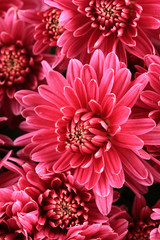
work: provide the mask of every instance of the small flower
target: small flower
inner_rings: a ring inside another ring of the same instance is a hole
[[[152,213],[152,211],[146,204],[145,198],[144,197],[140,195],[141,196],[135,196],[132,209],[132,215],[133,219],[130,222],[128,230],[128,233],[124,239],[125,240],[130,240],[139,239],[144,240],[149,239],[154,240],[158,240],[158,238],[154,238],[151,236],[155,234],[152,233],[155,233],[156,227],[158,227],[160,223],[160,221],[158,221],[156,217],[154,219],[154,213]],[[159,205],[158,201],[155,206]]]
[[[46,9],[42,11],[31,10],[19,11],[19,15],[22,20],[35,25],[35,32],[34,36],[36,40],[36,41],[33,47],[33,51],[36,55],[37,54],[44,52],[53,46],[57,46],[57,41],[61,35],[64,31],[64,27],[60,26],[59,23],[59,19],[61,12],[59,9],[55,8],[50,8],[46,6],[43,6],[48,9]]]
[[[65,175],[61,174],[55,174],[52,178],[50,185],[45,189],[44,193],[40,194],[38,198],[38,202],[40,207],[40,212],[39,216],[37,229],[40,233],[36,235],[44,233],[48,237],[57,236],[57,239],[65,235],[70,228],[76,225],[80,225],[88,220],[89,209],[86,204],[91,200],[91,195],[83,190],[79,191],[74,185],[70,183],[69,179],[71,176],[66,177]]]
[[[16,115],[20,114],[20,107],[14,98],[14,94],[17,90],[24,89],[30,89],[35,90],[39,84],[39,81],[43,79],[42,69],[41,65],[41,61],[43,58],[41,55],[37,56],[33,54],[32,50],[34,42],[33,32],[34,28],[30,25],[25,23],[17,18],[16,9],[10,8],[6,14],[4,19],[1,18],[0,31],[1,32],[0,37],[0,91],[1,97],[0,102],[0,106],[2,110],[8,116],[10,113],[10,111]]]

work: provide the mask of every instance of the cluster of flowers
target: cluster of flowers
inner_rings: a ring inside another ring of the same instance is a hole
[[[0,120],[1,124],[0,149],[0,239],[5,240],[108,240],[160,240],[160,187],[157,191],[157,198],[153,206],[147,205],[145,196],[150,188],[160,183],[160,13],[160,0],[25,0],[0,0]],[[133,197],[125,196],[133,200],[132,209],[121,201],[124,189],[128,189]]]

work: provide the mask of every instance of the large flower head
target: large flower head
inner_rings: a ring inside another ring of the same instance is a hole
[[[0,106],[4,111],[6,115],[10,113],[9,108],[11,108],[11,111],[15,114],[19,114],[19,108],[14,98],[14,94],[17,90],[22,89],[36,89],[39,83],[39,80],[42,80],[43,77],[41,65],[42,56],[34,55],[32,50],[34,42],[34,28],[30,25],[17,18],[16,8],[10,8],[6,14],[4,19],[0,18],[0,80],[0,96],[1,94],[0,102]]]
[[[125,49],[134,54],[142,58],[145,54],[154,52],[154,47],[145,33],[146,29],[154,30],[155,29],[159,29],[160,25],[159,8],[160,10],[160,1],[150,1],[136,0],[132,1],[128,0],[87,0],[66,0],[62,2],[55,0],[45,0],[44,2],[49,5],[61,9],[62,13],[60,19],[60,24],[65,27],[65,31],[59,39],[57,45],[62,47],[62,52],[66,54],[69,57],[74,57],[79,55],[86,47],[89,54],[98,48],[101,48],[105,54],[114,49],[124,60]]]
[[[59,239],[63,240],[71,239],[70,237],[76,234],[78,228],[81,234],[84,230],[84,236],[86,235],[88,230],[86,228],[92,229],[93,225],[95,229],[92,234],[100,237],[103,236],[110,236],[110,239],[123,239],[127,232],[128,222],[127,213],[124,209],[115,206],[113,207],[109,217],[103,216],[98,210],[95,203],[95,199],[92,191],[87,191],[86,187],[80,186],[69,172],[63,173],[56,173],[51,170],[41,175],[37,175],[35,167],[33,163],[25,163],[23,160],[11,158],[12,162],[6,160],[6,165],[8,168],[13,170],[21,175],[18,182],[14,187],[14,194],[17,198],[17,200],[13,207],[14,212],[20,219],[23,225],[23,229],[31,236],[34,236],[33,239]],[[24,213],[24,218],[20,218],[22,214],[17,202],[20,202],[20,206],[24,207],[17,195],[22,191],[23,202],[25,202],[26,196],[29,196],[28,203],[28,209],[26,205],[24,211],[33,209],[31,213],[26,216]],[[37,207],[37,211],[33,211],[34,209],[32,202],[35,202]],[[7,189],[3,189],[2,193],[6,191],[7,193]],[[105,230],[105,234],[101,234],[103,230]],[[34,220],[34,224],[32,227],[31,225]],[[29,224],[25,224],[27,220]],[[33,220],[29,219],[32,218],[33,213]],[[7,203],[9,202],[5,199]]]
[[[29,133],[18,138],[15,142],[16,144],[25,145],[24,152],[29,153],[34,161],[39,162],[44,166],[52,162],[56,171],[64,171],[72,168],[75,176],[78,182],[85,185],[89,190],[93,188],[98,197],[97,202],[102,201],[101,197],[109,196],[112,191],[112,187],[117,188],[121,188],[126,180],[131,185],[135,186],[136,183],[142,185],[149,185],[153,183],[153,177],[144,159],[148,159],[149,155],[143,150],[145,139],[144,134],[150,132],[155,126],[155,122],[151,119],[146,118],[138,119],[131,119],[131,110],[135,103],[140,93],[148,81],[146,74],[141,74],[133,83],[131,80],[131,74],[124,64],[120,62],[115,54],[110,52],[105,59],[102,52],[97,50],[93,55],[89,64],[83,65],[77,60],[71,60],[68,67],[66,79],[59,73],[51,69],[46,62],[43,62],[45,72],[48,85],[43,85],[39,86],[38,93],[23,91],[19,91],[16,95],[17,100],[26,108],[23,112],[23,116],[26,117],[26,122],[23,126]],[[154,145],[154,133],[150,138],[149,144]]]

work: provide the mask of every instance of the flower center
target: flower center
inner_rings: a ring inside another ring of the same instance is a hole
[[[53,228],[58,228],[62,229],[67,230],[71,227],[76,225],[81,224],[88,219],[88,209],[85,205],[85,204],[76,193],[72,188],[70,191],[65,188],[63,189],[51,190],[49,194],[50,195],[43,199],[43,210],[44,212],[45,210],[49,225]]]
[[[125,240],[149,240],[150,238],[150,232],[155,228],[159,226],[160,222],[160,221],[154,221],[150,220],[146,223],[142,221],[139,221],[135,223],[133,223],[133,225],[129,228],[129,232],[128,233],[124,239]]]
[[[59,19],[61,12],[60,10],[53,8],[41,13],[37,13],[42,16],[42,23],[44,24],[44,28],[42,33],[44,37],[46,37],[51,43],[57,41],[60,36],[63,32],[64,31],[64,27],[60,26],[59,23]]]
[[[57,131],[56,131],[60,136],[59,138],[60,146],[64,144],[64,147],[68,150],[74,152],[79,152],[82,154],[89,154],[96,153],[98,150],[109,142],[108,126],[107,124],[101,117],[97,116],[92,112],[86,112],[82,109],[81,109],[76,112],[74,117],[73,118],[70,122],[66,122],[66,124],[65,128],[63,132],[60,130],[61,126],[62,125],[57,122]],[[60,120],[63,121],[63,119]]]
[[[126,3],[126,1],[118,0],[92,0],[89,2],[89,6],[85,8],[86,16],[90,18],[91,22],[91,27],[96,28],[98,28],[103,31],[105,36],[108,36],[114,32],[116,32],[119,37],[123,35],[124,33],[125,28],[129,25],[133,27],[134,26],[136,26],[136,23],[139,18],[140,12],[141,14],[140,8],[139,10],[132,0],[130,3]]]
[[[23,46],[20,41],[16,41],[18,42],[14,45],[3,47],[0,50],[0,85],[4,85],[8,87],[12,86],[13,85],[18,85],[24,83],[26,77],[31,70],[31,68],[33,65],[33,58],[29,56],[26,50]]]

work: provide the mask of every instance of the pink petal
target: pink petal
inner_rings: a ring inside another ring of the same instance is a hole
[[[76,93],[73,89],[74,88],[72,88],[68,86],[69,87],[65,87],[64,90],[64,94],[66,98],[69,103],[69,105],[76,109],[78,109],[82,107],[81,104],[81,103]]]
[[[89,37],[87,49],[88,53],[94,52],[93,51],[97,48],[98,48],[104,39],[104,37],[101,33],[101,30],[100,32],[98,28],[96,29],[94,29],[90,37]]]
[[[146,168],[144,166],[140,158],[133,152],[129,150],[125,149],[124,151],[119,152],[119,155],[121,159],[121,161],[123,165],[124,170],[130,175],[137,178],[142,180],[147,178],[148,176],[148,172]]]
[[[110,194],[111,188],[109,184],[109,182],[105,173],[106,172],[102,172],[100,178],[98,182],[95,186],[94,189],[94,193],[99,196],[104,197],[106,197]]]
[[[143,58],[145,55],[150,54],[155,54],[154,46],[153,45],[150,40],[143,31],[139,28],[138,30],[138,34],[136,38],[136,46],[132,47],[126,47],[127,51],[134,55],[140,58]]]
[[[105,166],[108,168],[108,172],[109,171],[113,174],[119,174],[122,168],[121,160],[115,148],[112,146],[110,150],[104,153]]]
[[[79,60],[75,59],[71,59],[69,62],[67,70],[66,77],[68,81],[72,87],[74,86],[74,82],[77,76],[78,79],[80,77],[80,73],[83,66],[81,62]]]
[[[120,64],[119,60],[117,56],[114,52],[112,52],[108,54],[105,59],[104,66],[104,72],[105,70],[110,68],[114,70],[114,74],[115,73],[120,69]]]
[[[116,102],[116,96],[112,93],[110,94],[106,94],[106,95],[103,100],[102,103],[102,114],[104,117],[106,119],[110,117],[114,109]]]
[[[113,190],[114,189],[110,188],[110,192],[108,196],[104,197],[102,197],[96,194],[95,197],[96,203],[99,210],[103,215],[108,215],[109,211],[110,212],[113,200]]]
[[[90,167],[82,168],[77,168],[75,171],[74,176],[78,183],[82,185],[86,184],[89,180],[91,176],[92,171],[91,170],[92,167],[88,166]]]
[[[80,166],[83,162],[84,158],[80,153],[79,155],[75,155],[75,157],[72,157],[71,161],[70,159],[70,164],[72,168],[76,168]]]
[[[39,88],[39,92],[42,97],[46,100],[50,102],[54,105],[54,104],[58,107],[60,108],[64,106],[66,102],[66,106],[67,104],[67,102],[62,94],[58,95],[54,94],[52,90],[49,86],[45,85],[40,85]]]
[[[102,156],[98,158],[94,157],[93,159],[94,165],[94,171],[97,173],[102,173],[104,169],[104,160],[103,156]]]
[[[118,133],[117,136],[116,134],[112,140],[112,143],[117,146],[123,148],[135,150],[139,150],[139,149],[143,148],[144,144],[144,143],[141,139],[134,135],[131,135],[123,133]]]
[[[81,79],[80,78],[76,78],[75,81],[75,90],[78,96],[82,106],[83,107],[85,108],[86,107],[88,102],[87,97],[87,93],[84,85]]]
[[[88,104],[92,112],[96,114],[101,114],[102,110],[101,105],[99,104],[94,100],[90,100]]]
[[[141,91],[142,91],[143,85],[139,83],[136,84],[128,90],[128,92],[123,96],[122,97],[117,104],[119,106],[125,105],[126,106],[132,108],[136,102],[139,96]]]
[[[118,174],[112,174],[107,167],[107,165],[105,166],[105,170],[108,180],[108,181],[111,187],[117,188],[121,188],[123,186],[125,179],[124,172],[122,168]]]
[[[122,97],[128,90],[130,86],[131,82],[131,72],[126,68],[122,68],[118,70],[115,74],[114,81],[114,85],[112,91],[112,92],[116,94],[117,101],[119,101]]]
[[[117,124],[119,125],[123,124],[128,120],[129,116],[131,113],[131,109],[129,107],[121,106],[119,107],[115,107],[115,108],[112,113],[110,117],[109,116],[108,120],[111,125],[117,125]]]
[[[54,171],[59,172],[59,171],[61,172],[69,169],[70,167],[70,163],[71,159],[76,157],[75,155],[77,154],[73,153],[70,153],[66,151],[56,162],[53,167]],[[77,155],[78,157],[78,154]]]
[[[90,62],[89,64],[94,68],[96,73],[98,77],[98,81],[100,81],[101,77],[102,79],[103,72],[103,68],[104,56],[103,52],[99,50],[95,50],[93,54],[92,55],[91,60],[90,58]],[[99,83],[101,82],[97,82]]]
[[[153,108],[156,108],[157,110],[158,106],[158,101],[160,101],[160,95],[152,91],[148,91],[150,90],[146,91],[142,92],[142,93],[140,97],[143,102],[149,106]]]
[[[151,131],[145,134],[139,136],[144,142],[145,145],[160,145],[160,129],[159,125],[156,127]]]
[[[90,79],[93,79],[97,81],[97,75],[93,67],[87,64],[86,64],[82,67],[81,72],[81,73],[80,77],[87,88],[88,83],[92,80]]]
[[[110,93],[112,89],[114,82],[114,74],[113,69],[107,69],[103,74],[103,76],[101,80],[99,88],[100,94],[100,100],[102,103],[103,98],[104,100],[105,95]]]
[[[98,101],[99,99],[99,90],[98,85],[96,81],[97,80],[91,79],[87,85],[87,90],[88,100],[93,100]]]
[[[152,16],[148,16],[142,15],[140,19],[139,18],[139,23],[143,28],[144,29],[158,29],[160,26],[160,21]],[[158,4],[157,6],[159,7]]]
[[[122,130],[122,131],[126,133],[131,134],[139,135],[144,134],[150,131],[155,127],[155,123],[152,119],[146,118],[142,118],[140,119],[129,119],[124,125],[123,123]]]

